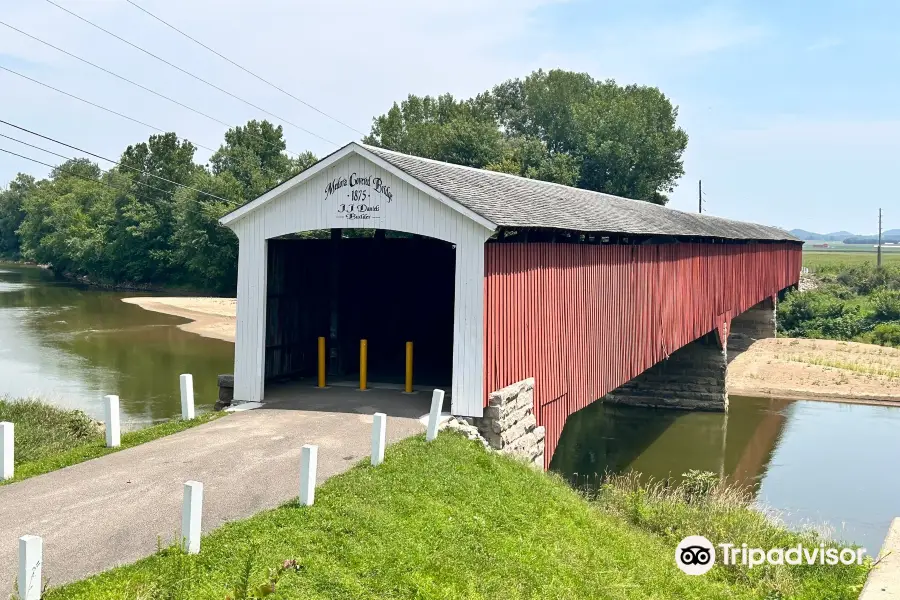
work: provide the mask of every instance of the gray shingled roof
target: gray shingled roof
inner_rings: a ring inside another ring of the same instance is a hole
[[[366,145],[366,149],[413,177],[501,227],[522,228],[548,228],[591,232],[624,233],[636,235],[653,235],[707,237],[746,240],[800,240],[780,228],[679,211],[650,203],[577,188],[416,157]]]

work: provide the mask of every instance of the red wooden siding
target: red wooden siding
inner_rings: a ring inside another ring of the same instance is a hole
[[[677,350],[770,296],[798,281],[801,263],[801,244],[786,243],[706,244],[697,243],[635,246],[533,243],[494,243],[486,245],[485,282],[485,402],[488,393],[528,377],[535,377],[535,408],[538,424],[546,427],[546,461],[548,466],[568,416],[610,392]]]

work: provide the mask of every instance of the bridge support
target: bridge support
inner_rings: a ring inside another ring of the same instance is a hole
[[[773,296],[760,302],[732,320],[728,338],[728,353],[732,354],[744,351],[756,340],[776,337],[777,313],[777,297]]]
[[[484,410],[483,417],[471,419],[473,423],[492,448],[502,453],[513,455],[540,468],[545,468],[545,430],[543,426],[537,426],[534,410],[534,378],[528,378],[491,393],[489,397],[489,404]]]
[[[727,412],[728,408],[728,397],[726,387],[727,353],[720,343],[718,333],[711,332],[674,352],[666,359],[658,363],[604,397],[603,401],[637,406]]]

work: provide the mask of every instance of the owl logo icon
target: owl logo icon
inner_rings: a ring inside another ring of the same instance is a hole
[[[675,552],[675,560],[678,567],[684,572],[689,575],[702,575],[709,571],[715,565],[715,550],[713,544],[706,538],[702,536],[688,536],[681,541],[678,545]]]

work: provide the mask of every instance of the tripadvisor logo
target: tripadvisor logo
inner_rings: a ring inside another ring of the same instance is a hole
[[[678,545],[675,552],[675,560],[678,567],[684,572],[689,575],[702,575],[709,571],[715,565],[715,549],[712,543],[708,539],[703,536],[688,536],[681,541]]]
[[[822,565],[835,566],[840,563],[846,565],[863,564],[866,552],[866,548],[826,548],[823,542],[817,547],[807,548],[800,544],[787,548],[772,548],[767,551],[760,548],[749,548],[747,544],[736,545],[729,543],[721,543],[717,545],[721,552],[721,561],[724,566],[743,565],[751,569],[762,564],[783,565]],[[701,575],[707,573],[716,563],[716,551],[714,545],[704,536],[688,536],[679,543],[675,551],[675,560],[678,567],[688,575]]]

